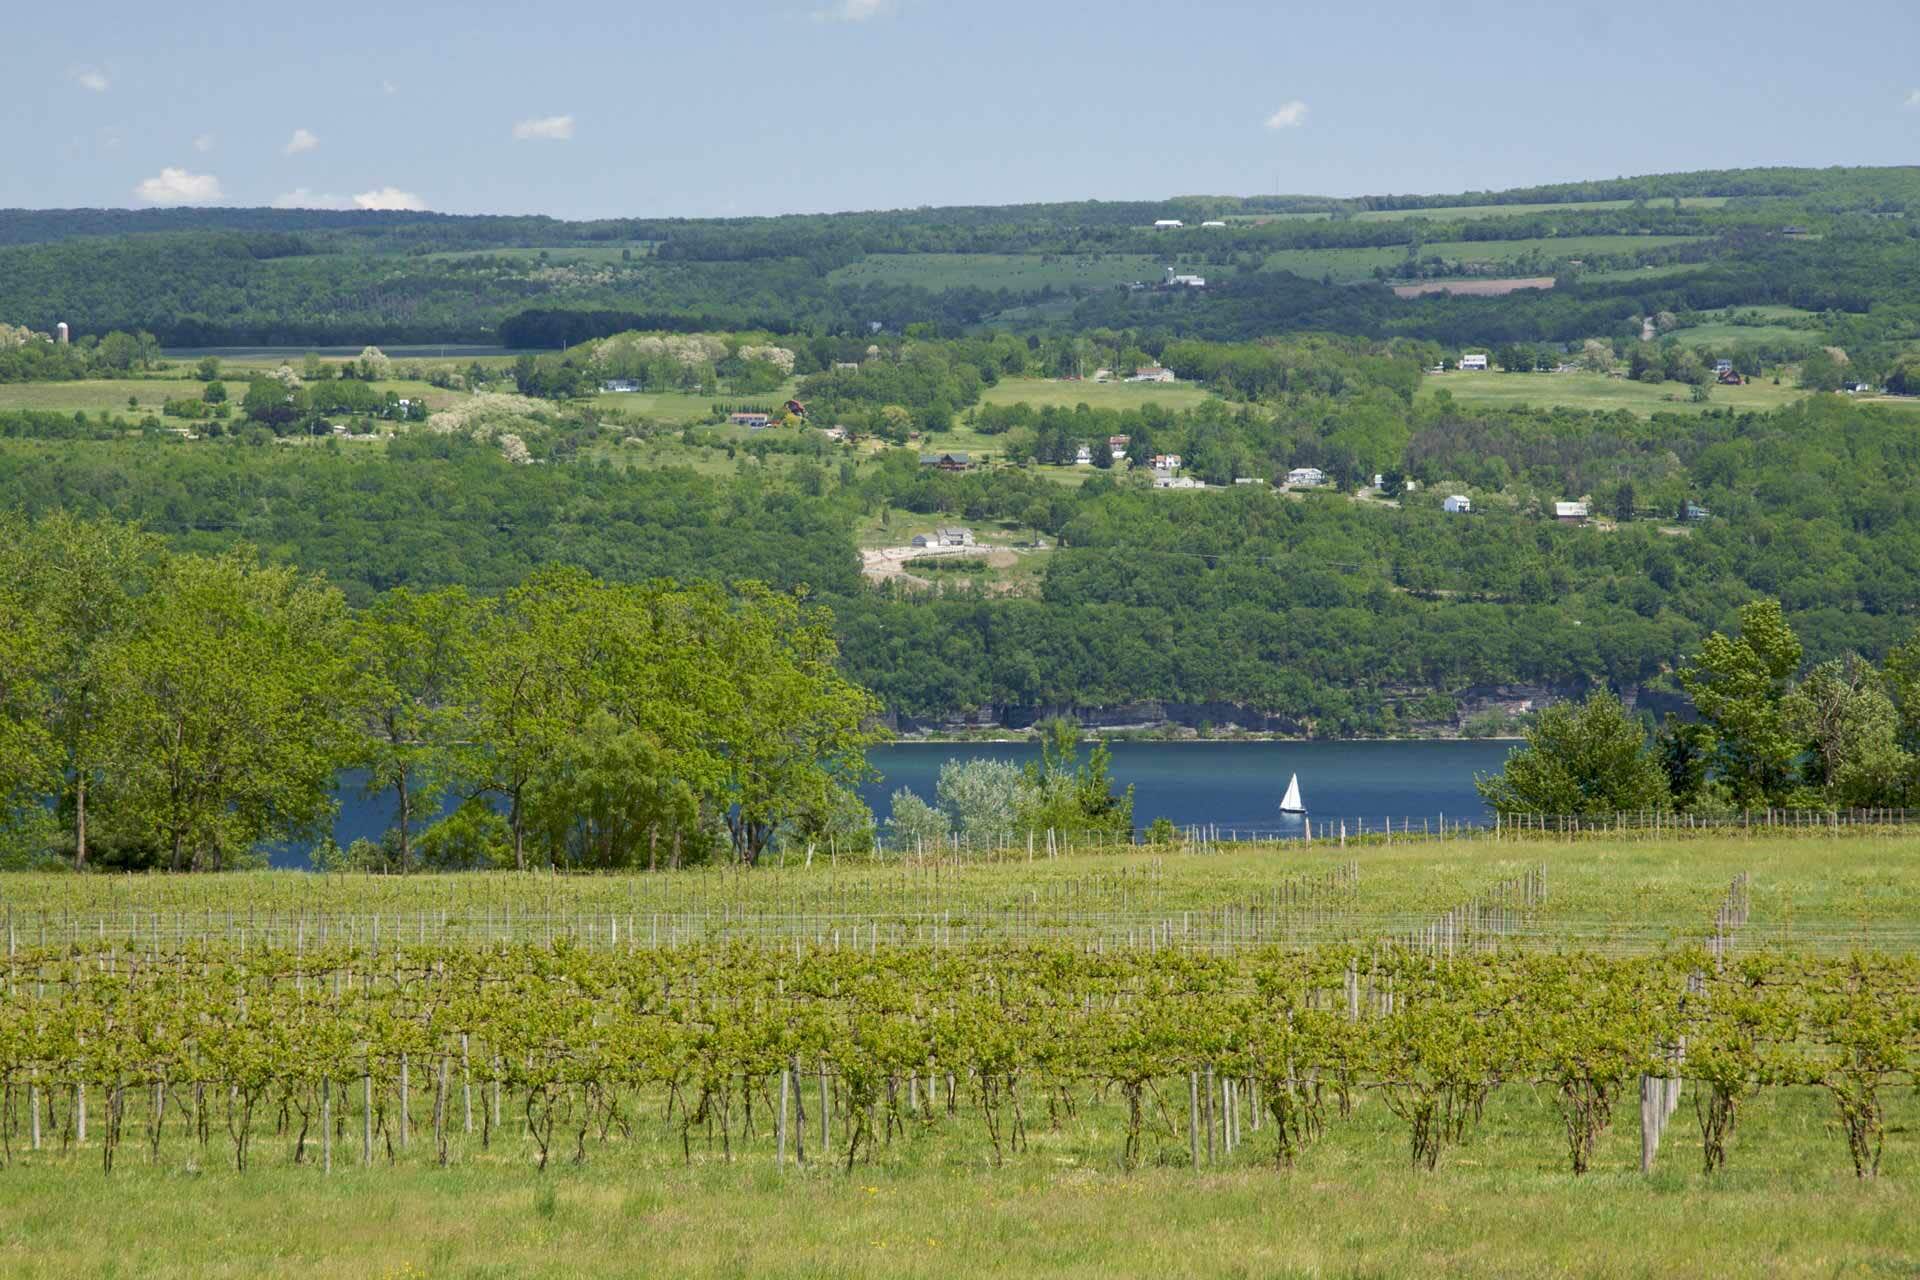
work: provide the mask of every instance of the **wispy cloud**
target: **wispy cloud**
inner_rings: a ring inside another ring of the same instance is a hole
[[[134,189],[135,196],[144,202],[161,205],[173,205],[203,203],[219,200],[224,195],[218,177],[207,174],[195,174],[179,167],[164,167],[159,174],[141,181]]]
[[[196,151],[204,154],[210,152],[215,146],[214,136],[210,134],[202,134],[195,137],[192,144]]]
[[[573,137],[575,124],[574,118],[570,113],[522,120],[513,125],[512,136],[517,140],[569,140]]]
[[[1913,88],[1907,95],[1904,101],[1905,108],[1912,110],[1920,110],[1920,88]]]
[[[893,14],[896,10],[895,0],[836,0],[829,7],[814,11],[813,18],[817,21],[848,22],[862,22]]]
[[[397,87],[393,81],[389,80],[382,80],[381,85],[382,92],[387,95],[392,95],[398,92]]]
[[[421,196],[390,186],[356,194],[353,198],[354,208],[369,210],[390,210],[423,211],[428,208]]]
[[[312,151],[320,145],[320,139],[306,128],[297,128],[283,148],[283,153],[290,156]]]
[[[74,72],[73,79],[79,86],[92,92],[103,93],[109,91],[110,83],[108,76],[97,68],[87,67]]]
[[[1305,122],[1309,109],[1307,103],[1296,98],[1283,104],[1265,120],[1265,128],[1276,130],[1298,127]]]

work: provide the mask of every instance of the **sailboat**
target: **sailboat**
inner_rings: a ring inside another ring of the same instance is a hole
[[[1306,810],[1301,796],[1297,772],[1290,776],[1290,782],[1280,806],[1280,812],[1288,814],[1305,814]]]

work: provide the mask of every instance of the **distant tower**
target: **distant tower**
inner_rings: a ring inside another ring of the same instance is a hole
[[[65,321],[55,324],[55,334],[57,343],[64,345],[68,344],[70,339],[70,327]]]

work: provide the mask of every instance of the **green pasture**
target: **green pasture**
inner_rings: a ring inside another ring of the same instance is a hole
[[[1736,387],[1714,385],[1705,404],[1692,403],[1690,386],[1679,383],[1651,384],[1590,372],[1513,374],[1499,372],[1469,373],[1454,371],[1424,376],[1418,396],[1428,400],[1444,390],[1460,405],[1560,407],[1601,411],[1624,409],[1645,417],[1660,413],[1696,413],[1716,408],[1764,411],[1790,404],[1808,395],[1785,379],[1776,387],[1767,377]]]
[[[1747,344],[1801,344],[1811,349],[1825,344],[1819,331],[1781,325],[1760,325],[1713,322],[1674,329],[1663,335],[1690,346],[1710,346],[1725,349]]]
[[[1699,237],[1675,236],[1593,235],[1537,238],[1521,240],[1435,242],[1419,246],[1419,258],[1438,256],[1446,260],[1517,264],[1532,260],[1545,265],[1573,258],[1646,252],[1692,241]],[[1407,259],[1407,245],[1358,248],[1278,250],[1266,256],[1265,267],[1313,278],[1331,275],[1337,283],[1371,280],[1376,267],[1395,272]]]
[[[1398,221],[1416,218],[1435,220],[1472,220],[1510,216],[1627,209],[1638,202],[1628,199],[1583,202],[1503,204],[1441,207],[1421,209],[1375,210],[1361,211],[1353,215],[1356,221]],[[1707,209],[1725,207],[1728,197],[1681,197],[1682,208]],[[1671,207],[1671,199],[1661,198],[1648,201],[1649,206],[1656,209]]]
[[[1119,254],[989,254],[913,253],[905,254],[873,254],[856,263],[836,269],[827,277],[831,283],[848,285],[879,284],[913,286],[935,291],[957,288],[975,288],[1026,293],[1044,289],[1104,288],[1136,281],[1156,282],[1162,279],[1165,259],[1147,255]]]

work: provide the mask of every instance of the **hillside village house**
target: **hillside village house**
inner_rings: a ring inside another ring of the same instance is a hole
[[[1180,470],[1183,465],[1182,455],[1174,454],[1157,454],[1150,459],[1150,466],[1153,470],[1174,472]]]
[[[976,545],[974,536],[970,528],[955,526],[944,526],[936,529],[936,545],[947,547],[968,547]]]
[[[1573,523],[1583,522],[1589,518],[1590,512],[1589,504],[1584,501],[1555,501],[1554,506],[1554,518],[1558,521]]]
[[[1488,356],[1483,353],[1462,355],[1458,367],[1463,371],[1486,371],[1488,367]]]
[[[601,385],[601,392],[606,393],[634,393],[641,390],[640,384],[637,380],[629,379],[611,379],[604,381]]]
[[[971,466],[970,457],[966,452],[923,453],[920,460],[923,467],[932,467],[947,471],[965,471]]]
[[[1202,228],[1223,228],[1227,225],[1225,221],[1219,220],[1206,220],[1200,224]]]
[[[1185,225],[1181,220],[1175,219],[1158,219],[1153,224],[1154,228],[1162,230],[1169,229],[1177,229],[1181,228]]]
[[[1206,283],[1205,277],[1194,274],[1174,274],[1170,272],[1167,284],[1171,286],[1180,287],[1205,288]]]
[[[1316,467],[1301,467],[1288,471],[1286,483],[1290,486],[1299,487],[1316,487],[1324,485],[1327,481],[1327,477],[1323,470]]]
[[[1202,481],[1189,477],[1175,475],[1169,472],[1155,472],[1153,486],[1157,489],[1202,489],[1206,487]]]
[[[770,415],[759,412],[734,412],[729,415],[729,423],[738,426],[744,426],[755,429],[767,427],[770,423]]]
[[[1126,380],[1132,382],[1172,383],[1178,380],[1172,370],[1158,365],[1136,367],[1135,373]]]
[[[1472,509],[1470,497],[1463,495],[1456,494],[1447,496],[1443,501],[1443,511],[1456,514],[1470,513]]]
[[[1119,461],[1126,457],[1128,448],[1130,444],[1130,435],[1115,435],[1109,437],[1108,446],[1112,460]]]
[[[1092,448],[1084,443],[1077,447],[1075,459],[1075,465],[1091,466],[1093,462]]]

